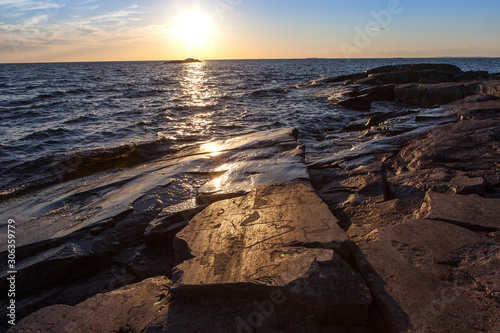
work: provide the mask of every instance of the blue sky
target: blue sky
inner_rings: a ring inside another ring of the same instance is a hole
[[[143,1],[115,0],[0,0],[0,62],[74,61],[157,60],[195,57],[204,59],[341,57],[427,57],[450,56],[500,56],[500,0],[473,1],[459,0],[324,0],[308,1],[282,0],[150,0]]]

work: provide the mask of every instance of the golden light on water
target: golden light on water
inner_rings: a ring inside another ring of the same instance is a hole
[[[184,96],[189,97],[190,106],[207,106],[210,100],[211,93],[205,85],[207,81],[206,74],[204,70],[204,63],[193,63],[184,65],[182,73],[182,79],[180,82],[182,88],[182,92]]]

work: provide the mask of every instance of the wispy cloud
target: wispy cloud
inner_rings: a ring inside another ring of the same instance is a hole
[[[110,47],[114,45],[124,45],[135,42],[141,42],[145,40],[158,40],[166,37],[166,26],[160,25],[152,25],[144,19],[146,13],[142,11],[138,5],[132,5],[116,11],[89,16],[81,12],[76,15],[68,15],[67,19],[55,19],[49,14],[37,15],[9,24],[0,24],[0,40],[4,41],[0,46],[5,50],[10,43],[10,51],[21,52],[35,49],[40,50],[49,49],[55,45],[69,49],[85,47]],[[77,8],[93,6],[91,1],[76,2]],[[13,1],[0,0],[2,4]],[[33,1],[20,1],[25,3]]]
[[[52,9],[65,7],[68,0],[64,1],[38,0],[40,1],[26,0],[0,0],[0,7],[3,7],[5,9],[16,8],[24,11],[35,10]]]
[[[390,31],[390,29],[384,28],[377,28],[374,27],[370,28],[370,30],[377,31]]]
[[[129,7],[125,8],[127,9],[107,13],[95,16],[88,18],[88,22],[101,22],[99,23],[108,22],[113,22],[120,21],[118,22],[135,21],[140,20],[143,13],[139,11],[133,10],[139,6],[133,8]]]
[[[35,26],[47,20],[48,19],[48,15],[46,14],[42,14],[44,15],[40,15],[29,18],[23,21],[22,26],[25,27]]]

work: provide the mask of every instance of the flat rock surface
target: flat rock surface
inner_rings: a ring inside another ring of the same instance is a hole
[[[1,215],[7,217],[1,222],[0,229],[5,228],[8,217],[16,220],[16,252],[19,294],[24,299],[31,298],[29,302],[19,302],[17,313],[19,318],[54,302],[73,305],[103,290],[96,287],[82,287],[95,276],[113,276],[112,272],[125,269],[125,284],[161,274],[169,277],[173,258],[172,246],[173,236],[198,212],[212,202],[245,194],[255,186],[277,182],[308,183],[309,176],[304,161],[304,147],[296,140],[297,131],[291,128],[249,134],[244,136],[204,144],[148,163],[125,169],[103,172],[43,189],[26,196],[4,202],[0,208]],[[6,257],[7,242],[0,242],[0,253]],[[3,299],[0,303],[0,315],[4,315],[5,309]],[[160,247],[150,250],[145,249],[146,243]],[[109,289],[121,287],[124,283],[119,282]],[[159,233],[163,236],[154,240]],[[168,231],[164,237],[162,231]],[[53,294],[57,289],[57,298]]]
[[[376,300],[396,331],[435,332],[498,332],[500,328],[500,307],[499,303],[500,275],[498,269],[500,262],[500,245],[485,236],[455,225],[438,221],[426,220],[412,220],[403,224],[377,229],[365,238],[364,242],[359,244],[362,254],[359,258],[359,262]]]
[[[425,204],[421,207],[420,216],[424,218],[443,221],[456,224],[467,227],[493,231],[500,231],[500,199],[490,199],[481,197],[477,195],[449,195],[432,192],[427,192],[425,199]]]
[[[57,305],[46,307],[25,318],[7,332],[9,333],[38,332],[72,332],[76,333],[97,332],[141,332],[158,314],[170,301],[169,289],[170,281],[163,277],[156,277],[110,292],[94,296],[75,306]]]
[[[174,156],[129,169],[85,178],[71,183],[52,187],[29,197],[11,201],[2,207],[2,215],[15,217],[18,221],[18,228],[24,230],[16,239],[18,247],[44,240],[65,237],[76,231],[105,223],[113,223],[112,220],[135,211],[143,212],[170,199],[169,187],[183,178],[195,177],[192,181],[187,180],[184,185],[190,191],[190,195],[196,195],[196,183],[202,183],[198,195],[204,197],[227,195],[240,195],[247,192],[256,185],[292,181],[308,181],[307,169],[303,163],[303,148],[296,142],[295,130],[289,129],[273,130],[203,145],[194,149],[182,152]],[[0,252],[6,251],[6,242],[0,245]]]
[[[463,192],[465,186],[468,190],[463,194],[483,194],[489,187],[490,195],[496,196],[492,192],[500,183],[500,166],[498,162],[500,158],[500,122],[497,117],[483,120],[465,121],[452,125],[442,127],[421,138],[413,140],[399,152],[397,158],[392,159],[391,164],[388,168],[391,172],[388,177],[391,188],[397,194],[404,195],[403,190],[408,194],[412,191],[416,190],[423,194],[430,190],[443,193],[452,193]]]
[[[335,251],[342,253],[342,243],[348,239],[326,206],[309,185],[301,184],[258,186],[248,196],[218,202],[210,206],[191,220],[190,224],[177,235],[174,244],[177,259],[182,262],[174,268],[172,293],[174,297],[189,298],[204,298],[237,297],[260,299],[272,289],[280,290],[291,297],[293,303],[303,306],[322,323],[363,326],[370,297],[363,280]]]
[[[363,327],[333,326],[319,324],[301,308],[292,306],[286,296],[275,294],[275,297],[260,301],[245,299],[226,298],[222,299],[200,299],[195,302],[188,300],[175,300],[170,303],[167,312],[159,316],[145,328],[144,333],[208,333],[235,332],[250,333],[255,332],[278,333],[288,332],[305,333],[370,333]]]

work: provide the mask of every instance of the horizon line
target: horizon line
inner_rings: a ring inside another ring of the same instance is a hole
[[[398,59],[469,59],[473,58],[478,59],[500,59],[500,56],[435,56],[431,57],[367,57],[345,58],[310,57],[302,58],[242,58],[222,59],[224,58],[216,59],[202,59],[202,61],[241,61],[260,60],[264,61],[275,60],[352,60],[385,59],[389,60]],[[50,61],[18,62],[0,62],[0,65],[13,64],[52,64],[75,63],[101,63],[124,62],[160,62],[176,60],[183,60],[181,59],[156,59],[152,60],[92,60],[70,61]]]

